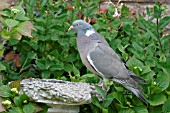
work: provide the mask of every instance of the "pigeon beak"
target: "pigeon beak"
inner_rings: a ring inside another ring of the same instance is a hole
[[[71,27],[67,30],[69,31],[74,29],[74,27],[73,26],[69,26]]]

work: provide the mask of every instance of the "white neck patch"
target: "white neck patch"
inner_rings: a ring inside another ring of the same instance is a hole
[[[93,30],[87,30],[85,34],[86,36],[90,36],[92,34],[96,32]]]

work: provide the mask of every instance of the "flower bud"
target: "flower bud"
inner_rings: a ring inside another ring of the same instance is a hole
[[[71,8],[75,9],[77,7],[74,6]]]
[[[158,83],[154,82],[152,83],[155,85]]]
[[[12,7],[11,6],[11,11],[16,14],[20,11],[19,10]]]
[[[27,102],[27,100],[25,100],[22,102],[26,104]]]
[[[7,100],[6,100],[1,103],[4,105],[11,105],[11,101]]]
[[[11,91],[16,94],[20,94],[19,93],[17,89],[18,88],[12,88]]]

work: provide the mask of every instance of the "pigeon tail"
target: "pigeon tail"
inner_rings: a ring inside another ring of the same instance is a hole
[[[132,92],[142,101],[146,104],[148,104],[148,101],[142,94],[138,89],[134,89],[133,87],[125,86],[125,88],[126,88]]]
[[[131,78],[137,82],[144,84],[147,84],[147,82],[140,77],[136,75],[136,74],[129,70],[127,70],[128,74],[128,76],[129,74]]]

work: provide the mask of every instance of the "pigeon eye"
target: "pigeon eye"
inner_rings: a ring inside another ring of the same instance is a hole
[[[77,24],[78,27],[80,24]]]

